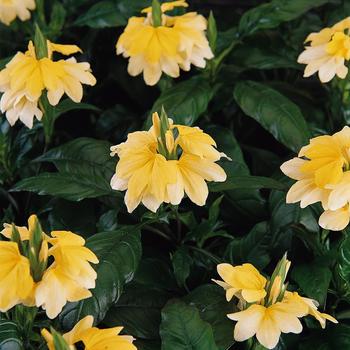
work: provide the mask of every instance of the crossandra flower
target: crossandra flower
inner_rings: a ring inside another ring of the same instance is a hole
[[[262,287],[265,291],[264,296],[253,301],[250,294],[246,295],[243,292],[239,294],[234,294],[238,299],[237,308],[241,310],[227,315],[230,319],[237,322],[234,328],[234,339],[239,342],[247,340],[255,336],[261,345],[268,349],[272,349],[276,347],[282,333],[301,333],[303,328],[300,318],[310,315],[317,319],[320,323],[321,327],[325,329],[326,319],[337,324],[337,320],[328,314],[322,313],[317,310],[318,303],[311,299],[302,297],[296,292],[290,292],[286,290],[287,286],[285,280],[291,263],[284,256],[278,264],[270,279],[265,280],[268,283],[261,283],[263,277],[258,279],[255,270],[253,274],[244,274],[242,268],[241,276],[237,276],[236,279],[244,280],[244,284],[251,287],[254,286],[258,291]],[[224,266],[225,270],[233,272],[236,267],[241,268],[245,265],[235,267],[228,264],[220,264],[232,267]],[[227,285],[221,282],[219,284],[227,290]],[[222,269],[219,264],[218,271]]]
[[[350,37],[348,32],[350,28],[350,16],[331,27],[324,28],[320,32],[312,33],[304,40],[311,45],[306,47],[304,52],[301,53],[298,59],[298,63],[306,64],[307,65],[304,72],[304,77],[309,77],[318,71],[319,78],[321,82],[326,83],[333,79],[335,75],[342,79],[346,77],[348,72],[348,68],[345,64],[350,58]]]
[[[266,296],[265,286],[267,282],[266,278],[260,274],[258,270],[251,264],[244,264],[240,266],[234,266],[224,263],[218,265],[217,268],[218,273],[223,280],[224,281],[212,280],[215,282],[226,290],[226,298],[229,302],[234,296],[241,297],[248,302],[258,302]]]
[[[29,19],[31,15],[30,10],[34,10],[36,6],[35,0],[0,0],[0,21],[6,25],[10,25],[10,24],[17,16],[21,21],[25,21]]]
[[[207,26],[207,22],[205,18],[195,12],[191,12],[180,16],[169,16],[164,13],[171,11],[176,7],[186,7],[189,5],[183,0],[170,2],[161,4],[161,12],[158,26],[154,21],[153,15],[151,7],[145,9],[141,12],[146,13],[146,17],[131,17],[123,33],[120,37],[116,45],[117,53],[129,58],[128,71],[130,75],[136,76],[142,73],[146,84],[151,85],[155,85],[159,80],[163,72],[168,75],[174,78],[178,77],[181,69],[188,71],[192,64],[200,68],[204,68],[206,64],[205,60],[213,58],[213,54],[210,48],[205,33]]]
[[[99,329],[93,326],[93,316],[87,316],[78,322],[70,332],[63,334],[62,338],[69,348],[75,349],[74,345],[79,342],[82,342],[85,350],[103,350],[107,349],[130,350],[137,350],[136,346],[133,344],[134,338],[126,335],[119,335],[123,328],[124,327],[115,327],[107,329]],[[54,337],[48,330],[44,329],[41,332],[47,343],[49,350],[55,350]]]
[[[282,164],[281,169],[284,174],[297,181],[288,191],[286,199],[287,203],[295,203],[299,202],[302,208],[320,201],[325,211],[321,216],[319,222],[320,226],[326,229],[335,230],[342,230],[349,224],[350,216],[349,206],[350,200],[350,128],[346,126],[340,131],[331,136],[325,135],[311,139],[309,145],[303,147],[300,151],[298,157],[292,159]]]
[[[111,181],[111,187],[116,190],[127,190],[125,197],[125,202],[129,212],[133,211],[142,202],[149,210],[156,212],[162,202],[178,205],[186,194],[192,202],[200,206],[205,204],[208,194],[208,188],[206,181],[222,182],[226,180],[226,175],[223,169],[215,162],[225,155],[215,149],[215,141],[208,135],[198,128],[185,127],[174,124],[163,112],[161,121],[157,113],[153,113],[153,125],[149,131],[134,132],[128,135],[127,141],[111,148],[111,156],[118,155],[119,159],[116,168],[116,172]],[[195,135],[192,143],[189,135]]]
[[[58,52],[64,55],[69,55],[82,51],[75,45],[61,45],[52,43],[48,41],[47,44],[48,52],[47,57],[38,58],[33,43],[29,41],[28,50],[24,53],[18,52],[0,73],[0,90],[3,94],[0,103],[1,112],[6,114],[7,119],[11,125],[14,125],[19,118],[27,127],[32,128],[34,117],[41,121],[43,114],[42,107],[38,106],[41,96],[46,92],[48,101],[52,106],[56,106],[59,102],[65,93],[76,103],[81,102],[83,95],[82,83],[92,86],[96,84],[96,78],[91,74],[90,65],[86,62],[82,62],[78,63],[74,57],[54,61],[52,56],[54,52]]]
[[[20,279],[20,285],[22,293],[20,299],[17,292],[9,293],[17,302],[9,304],[6,311],[14,305],[19,304],[41,307],[45,310],[48,317],[52,319],[58,315],[66,303],[82,300],[91,296],[90,289],[94,288],[97,274],[90,264],[97,264],[98,260],[94,253],[85,246],[85,240],[80,236],[68,231],[54,231],[48,236],[42,231],[36,216],[32,215],[28,221],[28,227],[21,227],[5,224],[1,234],[13,242],[4,241],[0,243],[4,245],[12,245],[12,251],[16,250],[17,257],[11,256],[11,266],[7,264]],[[20,248],[27,254],[21,255]],[[17,285],[11,282],[9,288]],[[4,277],[7,270],[3,269]],[[26,294],[22,295],[25,288]],[[2,262],[6,267],[6,261]],[[3,286],[1,290],[7,290]]]

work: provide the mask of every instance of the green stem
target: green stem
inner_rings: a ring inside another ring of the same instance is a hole
[[[198,252],[202,254],[207,256],[208,257],[214,262],[217,264],[220,264],[222,262],[218,257],[211,253],[203,249],[196,247],[192,246],[188,246],[188,248]]]

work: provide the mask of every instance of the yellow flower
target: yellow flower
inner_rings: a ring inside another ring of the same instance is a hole
[[[261,345],[269,349],[275,348],[279,341],[281,333],[293,333],[297,334],[302,332],[302,325],[299,319],[305,316],[310,315],[314,317],[319,321],[322,328],[325,328],[326,320],[337,323],[337,320],[328,314],[320,313],[317,309],[317,302],[311,299],[302,297],[296,292],[292,292],[286,291],[287,284],[284,283],[290,266],[290,262],[285,255],[278,263],[269,281],[262,277],[256,269],[250,264],[234,267],[228,264],[222,264],[218,265],[218,272],[225,282],[219,281],[214,281],[226,289],[226,297],[229,302],[235,295],[239,300],[237,307],[241,311],[226,315],[232,320],[237,322],[234,329],[234,339],[239,342],[247,340],[255,336]],[[248,286],[248,293],[254,292],[247,298],[244,294]]]
[[[63,338],[71,349],[75,349],[74,344],[78,342],[83,342],[86,350],[104,350],[108,349],[129,350],[138,350],[132,343],[134,339],[133,337],[119,334],[124,327],[116,327],[108,329],[99,329],[93,326],[93,316],[87,316],[79,321],[70,332],[64,334]],[[47,343],[49,350],[55,350],[53,337],[45,328],[41,332]]]
[[[298,62],[307,65],[304,73],[304,77],[309,77],[318,71],[319,78],[321,82],[326,83],[333,79],[336,74],[340,79],[344,79],[348,73],[348,69],[344,63],[350,59],[350,38],[347,32],[350,28],[350,17],[349,17],[329,28],[324,28],[319,32],[310,34],[307,38],[305,42],[310,42],[310,46],[306,47],[304,52],[301,53],[298,59]]]
[[[234,339],[239,342],[247,340],[255,335],[260,344],[269,349],[275,348],[278,343],[281,333],[293,333],[297,334],[302,332],[302,325],[298,318],[304,316],[305,313],[295,309],[290,304],[279,302],[268,307],[256,304],[250,306],[246,310],[230,314],[228,316],[231,320],[238,321],[234,330]]]
[[[334,134],[321,136],[311,139],[309,144],[301,149],[299,153],[299,158],[294,158],[284,163],[281,167],[282,172],[293,179],[298,181],[289,189],[286,199],[287,203],[295,203],[300,201],[300,206],[303,208],[309,205],[320,201],[325,211],[321,216],[319,222],[321,227],[332,230],[342,230],[349,224],[350,216],[349,208],[350,198],[350,128],[346,126],[341,131]]]
[[[84,246],[85,240],[80,236],[68,231],[54,231],[50,233],[53,238],[49,240],[53,246],[49,249],[48,254],[49,256],[53,256],[57,265],[65,274],[79,283],[83,287],[88,289],[95,288],[95,281],[97,278],[97,274],[90,264],[91,263],[97,264],[99,262],[95,254],[89,249]]]
[[[61,311],[63,307],[68,301],[73,302],[82,300],[91,297],[91,292],[75,280],[66,274],[64,269],[54,263],[45,271],[45,272],[41,280],[36,286],[35,295],[36,307],[42,307],[46,312],[47,316],[51,319],[56,318]]]
[[[153,125],[149,131],[137,132],[129,134],[126,142],[111,148],[111,156],[118,155],[119,159],[116,168],[116,172],[111,181],[111,187],[116,190],[127,190],[125,197],[125,203],[130,213],[142,202],[150,211],[156,212],[162,202],[178,205],[186,193],[191,200],[198,205],[204,205],[208,195],[208,189],[206,181],[226,181],[226,175],[223,169],[214,162],[224,155],[214,148],[215,143],[213,139],[198,128],[185,127],[178,125],[173,125],[171,121],[167,119],[167,126],[163,136],[161,135],[160,120],[156,112],[153,116]],[[175,129],[179,130],[176,137]]]
[[[25,21],[29,19],[31,15],[29,10],[34,10],[36,6],[35,0],[0,0],[0,21],[6,25],[10,25],[10,23],[18,16],[21,21]]]
[[[30,264],[28,258],[22,256],[18,248],[18,245],[14,242],[0,241],[0,267],[1,265],[0,274],[0,311],[5,312],[7,311],[17,304],[30,304],[30,295],[34,286],[34,282],[30,272]]]
[[[217,265],[217,269],[218,273],[223,280],[224,281],[212,280],[214,281],[226,290],[226,298],[228,302],[235,296],[240,296],[246,301],[250,303],[259,301],[266,296],[265,288],[267,281],[252,264],[247,263],[239,266],[233,266],[226,263]]]
[[[333,317],[325,313],[322,313],[317,310],[318,304],[315,300],[303,297],[302,297],[296,292],[290,292],[286,291],[284,301],[288,303],[297,303],[301,304],[300,307],[307,307],[307,314],[313,316],[320,324],[323,330],[325,328],[326,324],[326,320],[328,320],[334,323],[338,323],[338,321]]]
[[[86,62],[78,63],[74,57],[65,60],[53,61],[52,56],[53,52],[58,52],[64,55],[69,55],[81,51],[76,45],[61,45],[48,42],[48,57],[37,59],[34,45],[31,41],[28,46],[28,50],[24,53],[18,52],[0,73],[0,90],[3,94],[0,103],[1,112],[6,114],[8,121],[12,126],[19,119],[30,129],[33,125],[34,116],[39,120],[41,120],[43,113],[38,106],[39,99],[46,90],[49,103],[53,106],[57,105],[65,92],[74,102],[80,102],[83,96],[83,91],[82,84],[92,85],[96,85],[96,80],[90,71],[90,65]]]
[[[191,64],[204,69],[206,64],[205,59],[209,59],[213,57],[208,41],[205,35],[205,31],[207,27],[207,22],[204,17],[194,12],[188,13],[182,16],[171,17],[163,13],[173,10],[176,7],[186,7],[189,5],[184,1],[174,1],[161,5],[161,25],[157,26],[153,25],[152,12],[152,8],[146,8],[142,12],[147,14],[146,17],[131,17],[123,33],[118,40],[116,47],[118,55],[122,53],[124,57],[129,58],[128,71],[130,75],[136,76],[142,73],[146,84],[151,85],[155,85],[159,80],[163,72],[176,79],[179,75],[180,67],[185,70],[189,70]]]

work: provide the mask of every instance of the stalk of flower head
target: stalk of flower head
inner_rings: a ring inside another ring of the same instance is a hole
[[[160,2],[157,0],[152,0],[152,17],[153,25],[154,27],[158,27],[161,26],[162,22],[162,14]]]

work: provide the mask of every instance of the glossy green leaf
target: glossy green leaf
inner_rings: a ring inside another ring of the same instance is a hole
[[[233,311],[232,305],[226,301],[225,292],[222,288],[214,284],[210,285],[202,285],[190,292],[183,300],[196,307],[199,311],[200,317],[211,325],[213,329],[215,341],[219,350],[227,350],[234,344],[233,335],[233,322],[227,318],[227,314],[232,313]]]
[[[231,242],[227,246],[225,255],[230,263],[235,264],[242,264],[247,262],[252,263],[255,267],[262,269],[266,267],[269,263],[271,259],[269,246],[271,242],[271,233],[269,232],[269,228],[266,222],[262,222],[255,225],[250,232],[241,238],[236,238]]]
[[[116,3],[112,1],[100,1],[92,6],[88,11],[80,15],[74,24],[77,26],[88,26],[92,28],[98,28],[113,27],[122,26],[127,23],[126,19],[121,15]]]
[[[96,282],[96,286],[92,291],[92,297],[78,302],[67,304],[60,316],[60,321],[65,329],[71,329],[79,320],[85,316],[90,315],[94,316],[95,323],[99,323],[104,317],[113,304],[117,302],[121,295],[125,284],[131,281],[138,266],[141,256],[141,250],[140,233],[131,227],[126,227],[117,231],[113,231],[98,233],[87,240],[86,246],[96,254],[99,259],[99,264],[95,266],[98,277]]]
[[[239,31],[241,35],[250,35],[259,30],[274,28],[285,22],[290,21],[302,15],[306,12],[315,7],[320,6],[329,2],[329,0],[316,0],[312,1],[304,0],[295,0],[291,1],[287,0],[272,0],[271,2],[264,3],[245,12],[239,23]]]
[[[215,343],[212,329],[209,323],[202,320],[197,309],[182,302],[177,300],[169,302],[162,310],[162,320],[160,330],[160,334],[162,342],[162,350],[216,350],[218,349]]]
[[[0,320],[0,350],[20,350],[24,349],[20,336],[18,327],[16,323],[6,320]]]
[[[299,286],[302,290],[304,294],[308,297],[316,300],[322,305],[325,301],[332,276],[331,270],[326,266],[322,266],[315,264],[305,264],[299,265],[294,267],[292,271],[292,278]]]
[[[179,286],[183,287],[185,285],[186,281],[190,274],[192,262],[192,259],[188,251],[185,247],[181,247],[177,250],[176,250],[172,257],[172,263],[174,271],[175,277],[179,285]]]
[[[152,112],[156,112],[160,113],[162,106],[164,107],[169,117],[173,119],[175,123],[191,125],[206,111],[214,92],[206,80],[199,76],[197,76],[175,85],[163,91],[159,98],[157,99],[152,108]]]
[[[277,91],[260,83],[249,81],[242,81],[237,84],[234,90],[234,97],[236,101],[245,114],[253,118],[264,128],[268,131],[280,142],[293,151],[298,152],[302,146],[308,143],[310,135],[306,122],[298,106]]]

